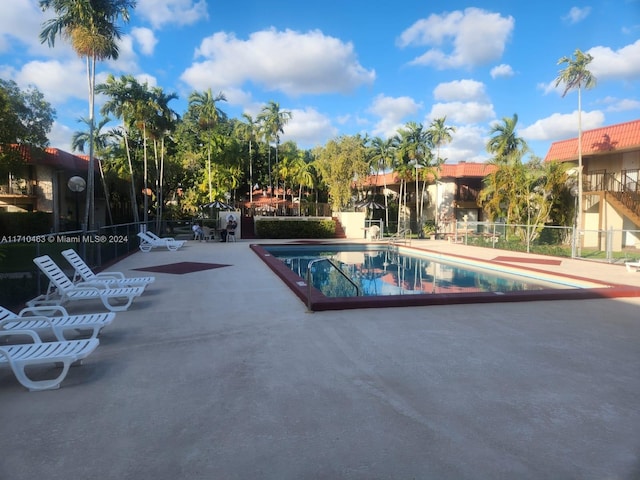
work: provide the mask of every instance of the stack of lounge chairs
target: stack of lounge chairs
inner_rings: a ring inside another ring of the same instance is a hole
[[[115,319],[116,311],[126,310],[154,279],[154,277],[126,277],[120,272],[94,273],[73,250],[66,250],[62,254],[74,268],[74,276],[71,280],[50,257],[45,255],[35,258],[34,262],[48,278],[50,282],[47,292],[28,302],[28,307],[16,314],[0,306],[0,367],[7,366],[12,370],[18,382],[31,391],[58,389],[65,378],[71,365],[79,364],[99,346],[98,334]],[[73,301],[99,299],[109,312],[70,315],[64,305]],[[54,378],[34,379],[30,368],[52,364],[61,365],[61,369]],[[74,338],[78,333],[86,333],[83,339]]]

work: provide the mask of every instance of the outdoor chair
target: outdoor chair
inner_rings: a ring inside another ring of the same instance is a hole
[[[26,303],[30,307],[61,305],[71,301],[99,299],[109,311],[122,311],[127,310],[135,298],[141,295],[144,289],[140,287],[126,287],[110,288],[103,282],[87,282],[77,285],[73,283],[48,255],[44,255],[33,260],[42,272],[48,277],[50,282],[46,293]]]
[[[176,251],[184,245],[185,241],[183,240],[176,240],[172,238],[161,238],[149,231],[145,232],[140,232],[136,235],[140,238],[140,243],[139,247],[142,252],[149,252],[153,248],[164,247],[171,251]]]
[[[145,232],[141,232],[137,234],[141,240],[140,249],[145,252],[149,251],[153,248],[164,247],[171,251],[175,251],[182,247],[185,243],[185,240],[177,240],[171,237],[165,237],[163,238],[159,237],[149,230]]]
[[[51,342],[43,342],[33,330],[14,330],[12,331],[0,331],[0,338],[14,336],[29,337],[33,343],[13,344],[0,344],[0,366],[10,366],[17,380],[25,387],[31,391],[57,389],[68,373],[71,364],[81,364],[82,360],[94,351],[99,344],[99,340],[95,338],[91,339]],[[48,365],[62,363],[62,371],[54,379],[34,380],[27,375],[27,367]]]
[[[116,313],[108,312],[74,315],[69,315],[66,309],[61,306],[55,306],[26,308],[16,314],[0,306],[0,331],[31,330],[39,334],[52,333],[58,341],[67,341],[65,333],[70,332],[75,333],[85,331],[91,331],[91,338],[96,338],[102,329],[113,322]]]
[[[376,225],[372,225],[368,230],[369,238],[370,240],[379,239],[380,237],[380,228]]]
[[[213,241],[215,238],[215,230],[209,227],[203,227],[203,237],[205,241]]]
[[[144,288],[155,281],[155,277],[151,276],[139,277],[125,277],[122,272],[106,272],[94,273],[91,269],[78,254],[74,249],[68,249],[61,252],[63,256],[75,270],[72,280],[75,284],[80,284],[83,282],[93,282],[98,281],[103,283],[110,287],[140,287]]]
[[[640,271],[640,261],[635,261],[637,262],[625,262],[625,265],[628,272],[636,272]]]

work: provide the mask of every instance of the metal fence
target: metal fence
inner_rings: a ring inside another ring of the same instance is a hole
[[[94,268],[99,268],[139,247],[137,233],[143,224],[129,223],[100,228],[92,231],[77,230],[37,235],[0,235],[0,305],[8,307],[18,306],[46,290],[48,283],[33,262],[34,258],[43,255],[49,255],[67,273],[74,274],[62,255],[62,251],[71,248],[77,251],[87,264]]]

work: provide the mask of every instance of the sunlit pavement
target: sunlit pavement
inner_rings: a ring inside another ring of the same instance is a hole
[[[230,266],[180,275],[156,273],[156,282],[102,333],[100,347],[80,366],[71,371],[59,390],[31,394],[21,387],[8,369],[0,370],[0,403],[2,411],[0,478],[13,479],[339,479],[628,479],[640,477],[640,299],[562,301],[374,309],[308,313],[303,303],[250,251],[247,240],[229,244],[190,242],[178,252],[135,253],[110,268],[130,276],[149,274],[135,269],[177,262],[206,262]],[[640,273],[627,273],[624,266],[563,259],[560,265],[543,268],[599,280],[640,286]],[[413,244],[487,260],[512,253],[424,240]],[[100,310],[101,303],[86,303],[80,310]]]

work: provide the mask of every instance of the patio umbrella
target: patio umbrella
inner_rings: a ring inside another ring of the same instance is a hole
[[[385,206],[378,203],[371,199],[366,199],[364,200],[356,203],[355,206],[357,208],[365,208],[373,210],[385,209]]]
[[[232,210],[232,206],[218,200],[216,200],[216,201],[202,205],[201,204],[201,208],[205,209],[206,208],[214,208],[220,210]]]

